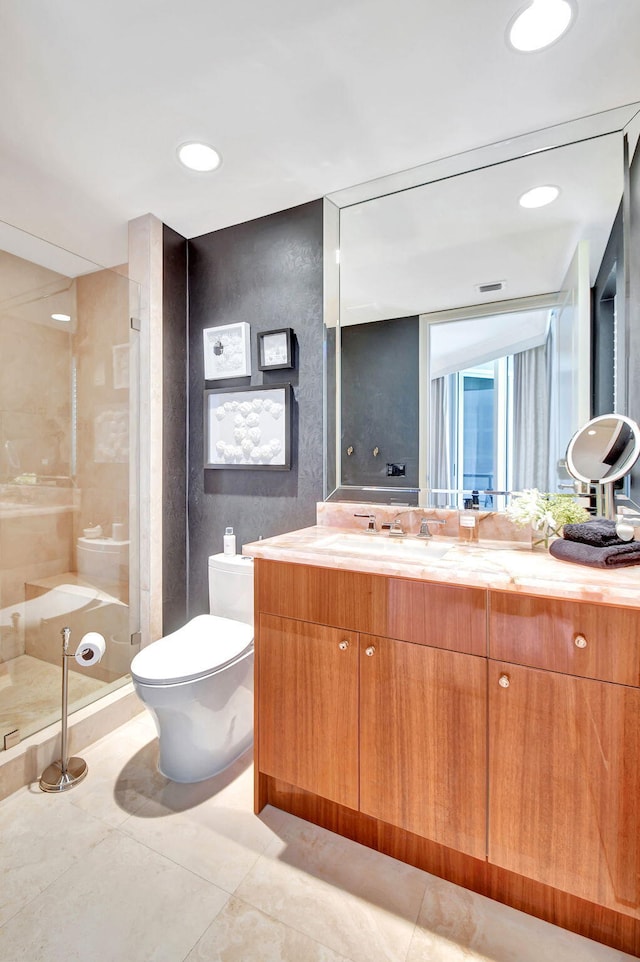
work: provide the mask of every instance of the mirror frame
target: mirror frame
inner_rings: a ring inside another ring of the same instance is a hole
[[[341,380],[340,265],[340,214],[343,209],[377,198],[514,160],[533,152],[548,151],[595,137],[618,133],[625,139],[633,127],[634,145],[640,116],[640,101],[535,131],[508,140],[476,148],[330,194],[324,198],[324,326],[325,340],[324,363],[324,494],[325,500],[353,500],[424,505],[427,456],[421,449],[430,447],[424,444],[421,435],[419,461],[419,489],[391,489],[341,485]],[[428,424],[429,409],[428,390],[421,384],[422,397],[418,399],[421,430]],[[428,354],[427,335],[423,331],[428,315],[418,312],[420,317],[421,357]],[[623,200],[627,190],[629,152],[625,149]],[[624,408],[627,408],[628,385],[624,384]],[[629,258],[625,244],[625,273]],[[627,332],[621,331],[621,341],[626,342]],[[440,312],[460,315],[462,311]],[[502,301],[490,306],[497,309]],[[408,498],[399,502],[398,495]]]

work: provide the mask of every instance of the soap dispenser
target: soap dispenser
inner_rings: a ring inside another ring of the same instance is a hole
[[[478,541],[478,518],[473,506],[473,499],[464,499],[464,508],[459,515],[459,540],[464,543],[473,543]]]
[[[225,527],[225,534],[223,540],[223,553],[226,555],[236,555],[236,538],[233,532],[233,527]]]

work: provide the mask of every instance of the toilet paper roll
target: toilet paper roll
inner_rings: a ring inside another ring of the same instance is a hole
[[[105,638],[100,634],[96,632],[90,632],[84,635],[75,654],[75,659],[78,664],[87,667],[98,663],[104,655],[106,648]]]

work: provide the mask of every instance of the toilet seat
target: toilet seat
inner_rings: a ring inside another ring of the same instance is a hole
[[[142,649],[132,660],[130,671],[133,679],[142,684],[165,686],[196,680],[228,666],[252,646],[254,629],[248,624],[213,615],[201,615],[192,619],[184,626]]]

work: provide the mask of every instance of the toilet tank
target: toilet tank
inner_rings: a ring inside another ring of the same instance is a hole
[[[254,626],[254,594],[253,559],[235,555],[216,554],[208,558],[209,605],[211,614],[236,620]]]

